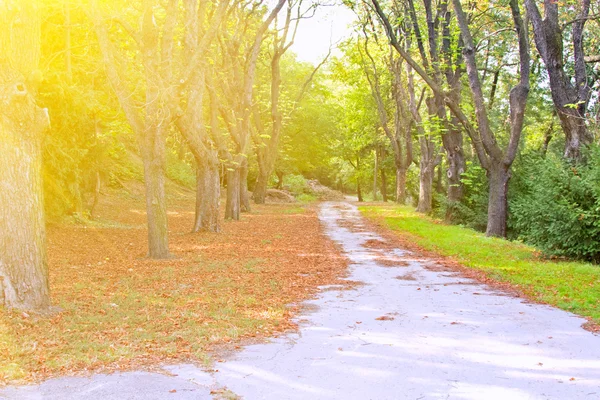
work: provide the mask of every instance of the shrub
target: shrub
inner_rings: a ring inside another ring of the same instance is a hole
[[[546,159],[536,155],[529,155],[524,159],[519,179],[517,179],[518,189],[512,194],[510,203],[511,215],[510,225],[515,231],[519,238],[538,247],[547,255],[572,257],[596,262],[600,261],[600,147],[588,148],[587,164],[573,165],[556,155],[549,154]]]
[[[301,175],[285,175],[284,181],[283,188],[293,194],[295,197],[301,194],[311,194],[311,190],[305,177]]]
[[[445,198],[442,201],[442,211],[439,215],[445,215],[446,207],[453,207],[453,222],[457,224],[466,226],[482,232],[486,230],[487,222],[488,190],[488,183],[485,170],[480,166],[471,162],[467,162],[467,168],[465,173],[463,173],[461,180],[464,186],[464,196],[460,203],[450,205]]]

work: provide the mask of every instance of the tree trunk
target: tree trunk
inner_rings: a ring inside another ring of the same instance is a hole
[[[443,182],[443,167],[441,163],[436,167],[436,185],[435,183],[436,191],[437,193],[442,194],[444,193]]]
[[[276,174],[278,178],[278,182],[277,183],[276,188],[280,190],[281,189],[283,188],[284,180],[284,173],[279,171]]]
[[[378,161],[378,155],[377,150],[375,150],[375,154],[373,178],[373,201],[377,201],[377,181]]]
[[[240,194],[241,212],[250,212],[251,210],[250,200],[248,192],[248,164],[247,159],[242,163],[240,170]]]
[[[196,172],[197,180],[196,209],[194,226],[192,232],[210,232],[217,233],[221,231],[219,214],[220,202],[220,185],[219,166],[218,161],[213,163],[207,160],[200,160],[196,159],[197,167]]]
[[[145,156],[143,160],[144,166],[144,172],[146,195],[146,202],[148,233],[149,257],[155,259],[164,259],[170,257],[168,245],[168,228],[166,200],[164,187],[165,179],[165,172],[162,163],[157,162],[156,158],[151,159]]]
[[[10,117],[0,111],[0,188],[0,261],[0,305],[10,308],[33,310],[45,310],[50,304],[45,245],[45,235],[42,176],[41,169],[40,125],[43,121],[37,113],[41,112],[28,94],[20,103]]]
[[[32,82],[39,65],[40,47],[40,13],[34,2],[7,1],[0,4],[0,22],[5,28],[0,31],[0,96],[2,103],[0,112],[0,307],[44,311],[50,306],[46,252],[43,193],[41,169],[41,138],[49,123],[47,111],[39,109],[35,102],[35,87],[28,86],[27,82]]]
[[[431,161],[427,160],[426,162],[422,162],[420,168],[420,175],[419,173],[420,183],[419,196],[418,205],[416,211],[422,213],[426,214],[431,212],[432,208],[432,191],[434,171],[434,166]]]
[[[232,168],[227,171],[227,194],[225,214],[225,219],[234,220],[240,220],[240,168]]]
[[[447,175],[448,181],[448,187],[447,198],[449,203],[453,203],[460,202],[463,196],[463,185],[461,181],[461,175],[465,172],[466,166],[465,156],[463,150],[463,139],[462,134],[459,128],[455,127],[456,128],[451,128],[449,132],[443,135],[443,141],[448,163]]]
[[[90,209],[90,217],[92,220],[95,219],[95,210],[99,201],[100,192],[101,188],[101,176],[99,171],[96,171],[96,179],[94,192],[94,196],[91,208]]]
[[[259,169],[259,171],[255,185],[252,198],[256,204],[264,204],[265,202],[269,176],[264,170]]]
[[[564,157],[571,160],[580,160],[582,156],[581,152],[581,148],[592,143],[593,139],[586,126],[584,117],[578,114],[577,110],[565,108],[558,113],[562,128],[565,133],[565,144]]]
[[[559,20],[559,4],[549,0],[544,0],[544,17],[542,17],[535,1],[531,0],[525,0],[525,5],[532,24],[535,42],[538,50],[545,64],[548,75],[551,94],[556,109],[565,135],[565,148],[564,155],[567,159],[578,161],[581,157],[581,147],[592,144],[593,138],[585,123],[585,116],[591,94],[591,88],[588,83],[588,74],[585,67],[583,42],[584,34],[584,26],[589,14],[590,4],[589,0],[580,1],[581,8],[577,19],[573,21],[573,27],[571,31],[573,46],[572,50],[574,76],[569,76],[565,61],[563,29]]]
[[[360,183],[357,179],[357,197],[359,202],[363,202],[364,200],[362,194]]]
[[[486,236],[506,237],[506,229],[508,205],[507,198],[508,184],[510,177],[510,171],[503,165],[494,164],[490,167],[489,174],[489,190],[488,213],[488,220],[486,232]]]
[[[383,203],[388,201],[387,192],[387,179],[385,171],[385,168],[381,168],[381,191]]]
[[[404,205],[406,202],[406,175],[407,169],[396,167],[396,203]]]

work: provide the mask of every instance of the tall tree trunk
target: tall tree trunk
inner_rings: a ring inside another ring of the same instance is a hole
[[[268,183],[269,176],[263,168],[262,170],[259,166],[259,171],[255,185],[252,198],[256,204],[264,204],[265,202]]]
[[[377,201],[377,182],[378,162],[378,153],[376,149],[374,154],[375,160],[374,164],[373,181],[373,201]]]
[[[503,165],[492,165],[489,171],[489,190],[488,213],[488,219],[486,233],[487,236],[505,237],[508,212],[508,204],[507,200],[508,184],[510,177],[509,169]]]
[[[406,176],[407,170],[400,167],[396,167],[396,203],[404,205],[406,202]]]
[[[162,259],[170,257],[168,242],[168,228],[166,200],[164,187],[165,179],[165,173],[162,163],[158,162],[156,157],[151,158],[143,157],[146,195],[146,206],[148,231],[149,257],[155,259]]]
[[[0,210],[0,305],[10,308],[41,310],[50,306],[45,246],[45,227],[44,222],[41,173],[40,119],[34,115],[39,111],[30,97],[21,107],[14,119],[4,115],[0,115],[0,151],[2,155],[0,160]]]
[[[416,211],[423,213],[430,213],[432,209],[432,192],[435,163],[432,159],[433,155],[429,151],[422,152],[420,163],[420,172],[419,177],[420,183],[418,203]],[[425,141],[424,137],[419,140]],[[425,148],[422,144],[421,149]]]
[[[387,179],[386,175],[385,168],[381,168],[381,191],[383,203],[388,201],[387,192]]]
[[[360,182],[357,178],[357,197],[359,202],[363,202],[364,200],[362,195],[361,184],[360,186]]]
[[[210,232],[217,233],[221,231],[219,212],[220,206],[220,187],[219,164],[216,155],[214,156],[216,162],[212,162],[206,159],[196,159],[197,168],[196,172],[197,180],[196,207],[195,220],[192,232]]]
[[[225,215],[225,219],[236,220],[240,219],[240,167],[230,167],[227,172],[227,193]]]
[[[240,196],[241,212],[251,212],[250,198],[248,192],[248,163],[247,158],[242,162],[240,169]]]
[[[442,136],[444,147],[446,153],[448,165],[447,173],[448,183],[448,187],[447,198],[449,203],[455,203],[461,201],[463,194],[463,185],[461,181],[461,177],[466,168],[466,162],[463,147],[463,135],[457,125],[452,124],[448,132]]]
[[[5,28],[0,31],[0,97],[4,100],[0,111],[0,306],[39,311],[45,311],[50,305],[46,256],[43,193],[41,170],[41,137],[49,122],[47,112],[37,107],[34,97],[35,88],[26,85],[39,65],[40,37],[40,24],[39,11],[32,2],[6,1],[0,4],[0,22]]]
[[[444,192],[443,183],[443,168],[441,163],[437,165],[436,170],[436,179],[435,177],[436,183],[435,182],[436,191],[437,193],[441,194]]]

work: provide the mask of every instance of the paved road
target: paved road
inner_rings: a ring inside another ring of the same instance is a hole
[[[211,375],[191,365],[167,367],[172,376],[140,372],[95,376],[91,378],[65,378],[52,380],[37,386],[10,388],[0,393],[0,398],[27,399],[211,399],[211,391],[226,389],[246,399],[580,399],[600,399],[600,338],[580,328],[584,320],[573,315],[547,306],[528,304],[446,271],[428,267],[432,263],[400,249],[384,250],[376,244],[383,239],[365,229],[358,211],[350,203],[324,203],[320,215],[328,235],[341,246],[351,260],[349,280],[363,282],[352,291],[330,286],[324,289],[316,300],[308,302],[310,312],[300,317],[301,327],[299,333],[264,344],[249,346],[229,360],[216,366],[220,371]]]

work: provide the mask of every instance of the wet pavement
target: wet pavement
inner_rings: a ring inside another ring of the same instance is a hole
[[[327,235],[338,243],[350,260],[348,280],[361,283],[350,288],[334,286],[324,288],[315,300],[307,302],[306,313],[298,317],[299,331],[268,343],[248,346],[225,362],[215,364],[218,371],[211,374],[191,365],[166,366],[165,374],[138,372],[53,379],[36,386],[14,387],[0,391],[0,398],[17,399],[188,399],[234,398],[233,394],[248,399],[600,399],[600,338],[582,329],[583,319],[552,307],[527,303],[443,269],[432,268],[433,263],[401,249],[390,249],[378,235],[365,229],[362,218],[353,204],[332,202],[322,204],[320,215]]]

